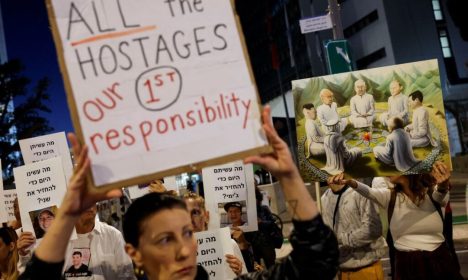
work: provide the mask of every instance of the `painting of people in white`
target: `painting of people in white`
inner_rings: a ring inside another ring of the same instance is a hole
[[[324,155],[325,153],[324,144],[323,143],[325,134],[315,120],[317,119],[317,113],[313,104],[308,103],[303,105],[303,111],[305,118],[305,127],[307,139],[306,148],[306,157],[317,156]]]
[[[338,119],[330,120],[327,124],[327,133],[324,140],[324,144],[326,156],[326,166],[322,169],[332,175],[340,174],[344,171],[346,166],[351,166],[358,158],[362,156],[360,148],[356,147],[350,149],[346,146],[345,139],[342,135],[340,131],[340,125]]]
[[[351,112],[350,121],[354,126],[356,128],[371,127],[374,119],[375,107],[375,102],[373,96],[367,93],[367,88],[366,84],[362,79],[358,79],[354,85],[356,95],[351,98],[350,102]]]
[[[341,171],[355,178],[425,173],[437,159],[451,167],[448,136],[437,60],[423,61],[298,80],[292,81],[292,91],[294,100],[298,146],[298,159],[303,178],[307,181],[325,181],[329,176]]]
[[[388,165],[395,166],[397,170],[404,172],[404,171],[408,170],[420,162],[414,156],[410,140],[410,135],[403,129],[404,125],[403,120],[398,117],[393,117],[387,122],[390,134],[386,138],[386,142],[385,146],[377,146],[373,148],[374,155],[376,159]]]
[[[405,126],[409,120],[408,97],[402,93],[403,88],[398,80],[393,80],[390,84],[389,88],[391,95],[388,99],[388,111],[381,114],[380,117],[380,122],[383,126],[387,126],[388,120],[393,117],[397,117],[401,119]]]
[[[410,103],[413,110],[412,123],[406,126],[406,131],[410,133],[412,147],[425,147],[430,144],[433,146],[437,145],[435,141],[432,138],[429,126],[429,114],[427,109],[422,105],[423,99],[423,95],[421,91],[416,91],[410,95]]]

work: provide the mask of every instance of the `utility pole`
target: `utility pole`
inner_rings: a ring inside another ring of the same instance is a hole
[[[337,0],[328,0],[329,6],[329,10],[331,19],[333,26],[333,34],[334,40],[337,40],[344,39],[343,29],[341,19],[340,11],[340,7],[337,2]]]

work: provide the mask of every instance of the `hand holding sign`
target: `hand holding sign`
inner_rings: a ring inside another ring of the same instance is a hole
[[[82,148],[74,133],[69,133],[68,138],[72,146],[73,152],[77,160],[76,168],[70,181],[67,192],[64,198],[60,209],[62,213],[77,217],[84,211],[92,206],[98,201],[120,197],[122,194],[121,190],[116,189],[102,193],[88,188],[87,179],[86,177],[90,170],[90,160],[88,157],[88,148],[85,144]]]

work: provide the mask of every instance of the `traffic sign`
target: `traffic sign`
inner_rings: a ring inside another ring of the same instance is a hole
[[[327,59],[327,64],[330,74],[334,74],[339,73],[348,72],[353,70],[353,63],[350,54],[350,50],[349,45],[347,40],[334,40],[332,41],[325,42],[325,47]]]
[[[320,31],[322,30],[331,29],[333,26],[331,18],[329,14],[326,14],[326,15],[315,17],[303,19],[300,20],[300,26],[302,35],[303,34]]]

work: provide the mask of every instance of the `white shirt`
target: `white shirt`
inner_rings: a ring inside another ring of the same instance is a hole
[[[350,101],[351,112],[351,116],[356,117],[360,115],[364,115],[366,114],[372,116],[374,115],[375,108],[374,107],[374,100],[373,96],[367,93],[366,93],[361,96],[357,95],[353,96]]]
[[[87,277],[66,277],[66,279],[81,280],[81,279],[92,280],[120,279],[131,280],[136,279],[134,275],[132,262],[129,256],[125,253],[124,248],[125,243],[121,233],[116,229],[102,222],[96,221],[94,229],[90,233],[84,234],[78,234],[78,238],[69,242],[66,253],[65,258],[64,272],[72,266],[72,253],[80,250],[83,254],[90,253],[90,257],[84,257],[82,263],[88,266],[92,275]]]
[[[391,220],[390,226],[395,248],[401,251],[412,251],[419,250],[432,251],[439,247],[445,240],[443,234],[443,223],[441,218],[427,194],[419,206],[413,203],[405,194],[398,192],[396,198],[395,206]],[[373,201],[386,210],[388,209],[391,195],[390,189],[378,188],[370,188],[366,185],[358,182],[358,187],[354,190]],[[449,198],[448,192],[444,193],[437,192],[437,186],[432,194],[434,200],[444,206],[445,206]]]
[[[427,110],[422,106],[420,106],[413,111],[412,122],[412,124],[408,126],[410,128],[410,132],[411,138],[423,138],[430,137],[429,122],[429,114]]]
[[[317,109],[317,116],[323,126],[325,126],[328,121],[331,120],[338,120],[340,119],[339,115],[337,111],[337,106],[336,102],[333,102],[330,106],[325,104],[320,105]]]
[[[388,100],[388,113],[390,117],[396,117],[394,116],[400,117],[403,121],[407,121],[408,119],[408,97],[401,93],[399,94],[394,96],[390,96]]]

